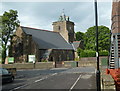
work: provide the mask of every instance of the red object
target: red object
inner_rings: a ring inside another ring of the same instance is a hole
[[[120,91],[120,68],[118,69],[106,69],[106,73],[110,74],[114,80],[115,82],[116,87],[116,91]]]
[[[110,72],[107,68],[106,70],[106,74],[109,74]]]

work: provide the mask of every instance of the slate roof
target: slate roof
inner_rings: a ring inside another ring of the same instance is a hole
[[[79,47],[81,41],[74,41],[73,43],[75,50]]]
[[[27,34],[28,34],[32,35],[32,39],[39,45],[39,49],[61,49],[74,50],[71,44],[70,44],[66,41],[65,40],[58,32],[49,31],[40,29],[37,29],[26,27],[21,26],[22,30]]]

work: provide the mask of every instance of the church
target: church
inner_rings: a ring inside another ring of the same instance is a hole
[[[17,29],[13,37],[12,42],[12,56],[14,57],[15,61],[16,62],[20,62],[20,63],[24,62],[28,62],[28,55],[35,55],[36,62],[51,61],[55,61],[53,62],[60,61],[73,61],[75,57],[75,48],[73,44],[74,44],[75,37],[74,26],[74,22],[70,21],[69,17],[62,13],[63,14],[59,17],[58,21],[54,22],[53,23],[53,31],[51,31],[40,29],[33,28],[21,26]]]

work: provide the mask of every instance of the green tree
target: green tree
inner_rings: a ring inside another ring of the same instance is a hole
[[[82,40],[83,42],[84,38],[84,33],[79,31],[80,32],[76,32],[75,34],[76,38],[76,41],[78,41]]]
[[[98,39],[99,51],[102,50],[108,50],[110,46],[110,31],[108,27],[104,26],[98,26],[98,32],[99,34]],[[85,34],[85,39],[84,42],[86,51],[87,50],[95,50],[96,48],[95,43],[96,45],[96,30],[95,26],[91,27],[90,27]]]
[[[1,39],[2,41],[2,58],[3,64],[5,61],[5,59],[7,55],[7,52],[9,45],[11,42],[12,37],[14,32],[19,25],[19,22],[17,18],[18,17],[17,12],[18,11],[10,10],[8,11],[10,12],[3,12],[5,13],[1,16],[2,20],[2,23],[1,21],[2,25],[1,27],[2,33]]]

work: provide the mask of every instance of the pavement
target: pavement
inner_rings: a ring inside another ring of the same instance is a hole
[[[13,83],[9,83],[2,85],[2,90],[5,91],[13,91],[23,89],[39,89],[39,90],[43,89],[50,90],[48,89],[55,90],[65,90],[65,91],[67,90],[72,91],[78,89],[79,89],[79,91],[87,90],[88,89],[92,91],[94,90],[96,91],[96,85],[95,68],[93,67],[79,67],[75,68],[55,68],[47,70],[38,70],[40,69],[32,70],[33,69],[29,70],[19,70],[17,71],[17,75],[14,82]]]
[[[106,71],[107,67],[105,66],[103,66],[99,69],[101,69],[101,89],[104,89],[104,91],[108,91],[108,90],[112,91],[116,91],[115,86],[114,79],[112,78],[110,74],[106,74]]]

